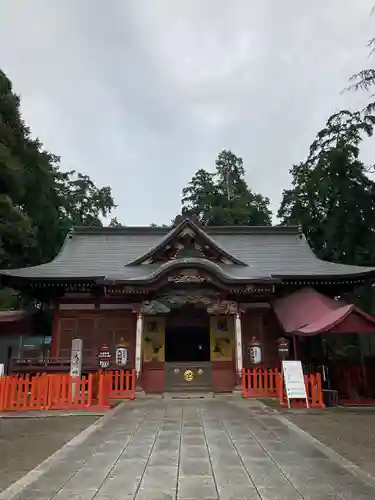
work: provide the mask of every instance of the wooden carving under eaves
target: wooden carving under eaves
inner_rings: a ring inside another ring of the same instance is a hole
[[[161,302],[171,308],[181,307],[181,306],[186,304],[195,305],[201,305],[206,307],[210,306],[217,301],[219,296],[219,292],[215,290],[209,289],[200,288],[199,290],[166,290],[158,295],[157,300]]]
[[[155,300],[150,300],[152,301],[144,301],[142,302],[140,307],[141,313],[145,315],[149,315],[166,314],[170,312],[170,308],[166,305],[159,301]]]
[[[178,274],[174,275],[168,277],[168,282],[178,284],[187,284],[202,283],[210,281],[208,277],[201,275],[198,270],[194,269],[182,269]]]
[[[206,259],[218,263],[224,263],[228,264],[233,263],[231,260],[223,256],[221,251],[205,237],[198,233],[191,227],[185,227],[178,233],[174,235],[173,239],[154,252],[152,256],[144,261],[143,264],[162,263],[172,260],[175,260],[187,258],[193,258]]]
[[[236,314],[238,309],[237,307],[237,303],[232,301],[217,301],[217,302],[207,308],[207,310],[208,314],[219,315]]]

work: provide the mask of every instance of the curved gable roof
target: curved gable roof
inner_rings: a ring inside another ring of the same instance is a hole
[[[336,264],[318,259],[297,227],[205,227],[204,231],[193,223],[183,221],[184,224],[189,225],[211,245],[227,257],[229,264],[217,264],[215,270],[228,280],[283,279],[339,280],[372,278],[375,274],[375,268]],[[100,228],[96,227],[78,228],[68,235],[60,252],[51,262],[33,267],[0,271],[0,276],[8,276],[12,278],[58,280],[103,280],[107,278],[133,282],[146,281],[162,271],[159,263],[137,265],[173,238],[181,224],[176,229],[145,227]],[[203,266],[210,262],[206,259],[200,259],[199,264]]]
[[[194,233],[202,238],[209,245],[217,250],[219,254],[230,262],[236,265],[241,265],[245,266],[246,264],[237,258],[229,252],[189,218],[186,218],[173,228],[153,247],[133,261],[127,265],[135,265],[142,264],[153,256],[157,252],[169,244],[181,234],[185,228],[190,228]]]

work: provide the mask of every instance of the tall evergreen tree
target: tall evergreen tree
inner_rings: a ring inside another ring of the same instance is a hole
[[[375,265],[375,184],[368,176],[369,170],[359,158],[359,147],[364,136],[372,135],[375,120],[373,116],[356,112],[342,111],[331,116],[311,146],[307,160],[293,167],[290,171],[292,175],[292,188],[284,191],[278,215],[282,224],[301,224],[309,243],[320,258],[336,262],[361,265]]]
[[[98,188],[88,176],[77,172],[61,172],[58,157],[46,151],[39,140],[32,138],[30,131],[23,121],[20,111],[20,98],[12,91],[12,83],[0,69],[0,268],[19,267],[38,264],[51,260],[60,249],[67,231],[74,225],[101,225],[101,217],[106,217],[115,206],[109,186]]]
[[[182,193],[182,213],[197,216],[203,225],[271,225],[271,213],[269,209],[269,200],[261,195],[252,192],[245,180],[245,171],[242,158],[238,157],[228,150],[224,150],[219,153],[216,163],[216,169],[214,173],[201,169],[197,172]]]
[[[12,92],[11,82],[6,77],[4,73],[0,71],[0,265],[5,268],[19,265],[27,260],[26,256],[35,248],[35,233],[33,229],[31,220],[23,208],[23,204],[26,188],[24,180],[23,166],[17,151],[17,144],[27,132],[24,128],[19,117],[19,100]]]

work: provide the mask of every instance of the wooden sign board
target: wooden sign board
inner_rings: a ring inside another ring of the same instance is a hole
[[[287,397],[288,401],[288,406],[290,409],[290,399],[306,399],[306,407],[309,408],[309,404],[304,378],[301,361],[282,361],[282,366],[284,383]]]
[[[70,375],[73,377],[81,377],[82,361],[82,339],[73,339],[72,342],[71,352]]]
[[[72,339],[71,357],[70,370],[70,374],[72,378],[72,397],[74,400],[76,389],[76,377],[81,377],[82,367],[82,339]]]

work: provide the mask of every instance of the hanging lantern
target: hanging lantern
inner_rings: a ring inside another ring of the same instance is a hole
[[[262,348],[260,342],[255,338],[257,337],[253,337],[251,341],[248,345],[248,352],[250,360],[250,363],[256,365],[256,364],[260,364],[262,361]]]
[[[124,339],[121,337],[119,344],[117,344],[116,349],[116,365],[124,367],[127,363],[128,357],[128,346],[125,342],[124,344]]]
[[[111,359],[111,355],[109,347],[105,344],[103,344],[100,350],[98,355],[99,365],[100,369],[104,370],[109,368],[110,363]]]

